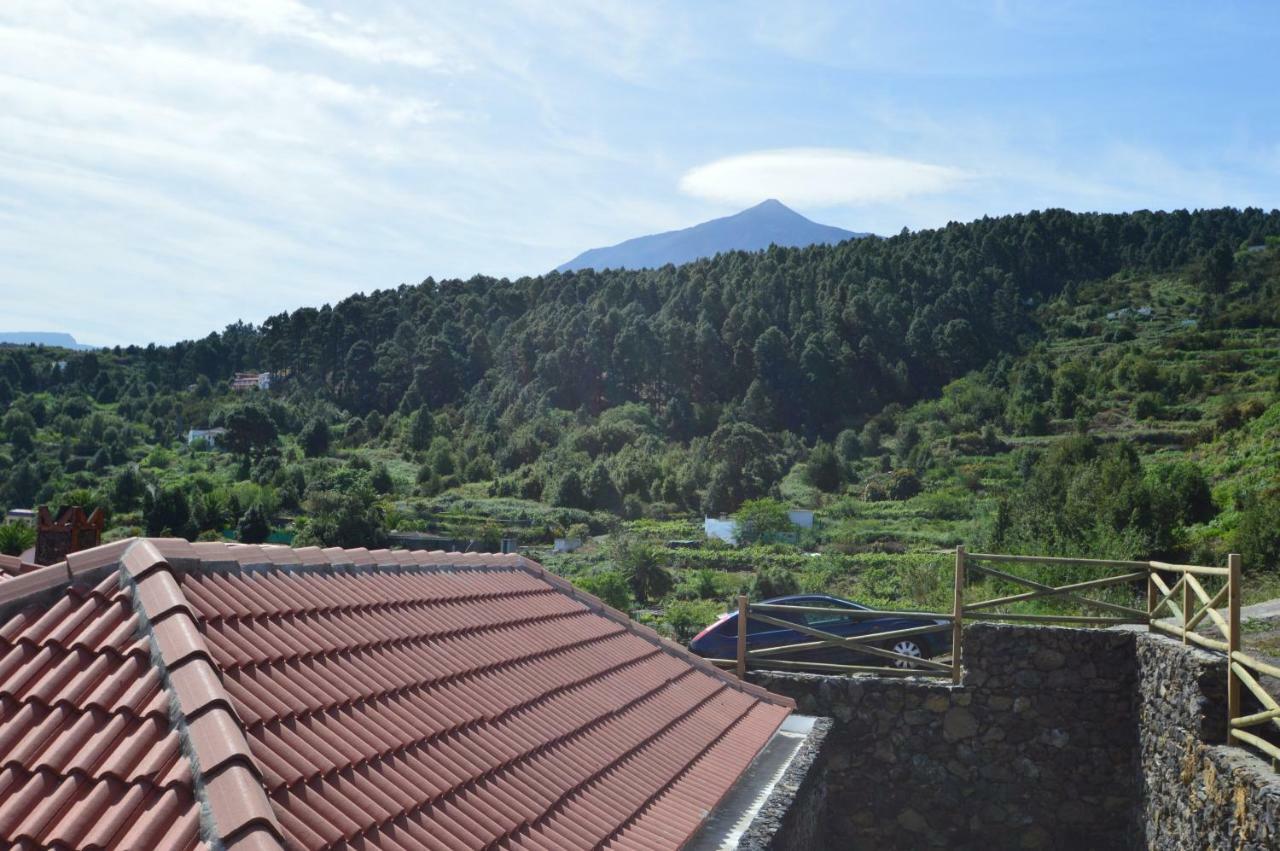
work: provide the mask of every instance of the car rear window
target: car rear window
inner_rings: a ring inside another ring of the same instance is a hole
[[[720,635],[736,636],[738,629],[738,615],[734,614],[724,620],[716,629],[716,633]],[[749,617],[747,624],[748,628],[748,634],[756,634],[780,628]],[[794,615],[788,615],[783,619],[794,619]]]

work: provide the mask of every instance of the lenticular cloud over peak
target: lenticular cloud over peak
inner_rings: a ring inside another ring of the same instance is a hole
[[[689,170],[680,179],[682,192],[704,199],[728,203],[750,203],[763,197],[779,198],[788,203],[815,206],[871,203],[902,200],[907,197],[945,192],[969,178],[969,173],[956,168],[860,151],[829,148],[789,148],[754,152],[726,157]]]

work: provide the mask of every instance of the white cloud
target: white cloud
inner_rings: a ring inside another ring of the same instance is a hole
[[[254,36],[307,46],[360,62],[403,66],[421,69],[446,70],[443,46],[433,34],[419,27],[404,27],[401,22],[377,21],[367,14],[356,20],[342,13],[317,10],[295,0],[117,0],[108,6],[80,0],[12,0],[0,14],[0,19],[7,18],[15,22],[38,20],[57,21],[61,29],[87,34],[109,28],[118,32],[151,33],[166,26],[186,25],[198,20],[203,26],[220,25]]]
[[[817,206],[858,205],[902,200],[913,196],[943,193],[955,188],[973,175],[960,169],[853,150],[817,148],[794,148],[753,152],[720,159],[690,170],[680,180],[681,191],[711,201],[738,204],[751,204],[767,198],[776,198],[796,205]]]

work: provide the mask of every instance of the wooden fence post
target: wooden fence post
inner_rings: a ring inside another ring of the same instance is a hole
[[[747,656],[747,625],[749,610],[749,598],[743,594],[737,597],[738,605],[737,660],[736,674],[739,679],[745,679]]]
[[[1152,578],[1155,570],[1153,567],[1148,566],[1147,571],[1147,598],[1148,620],[1148,632],[1151,632],[1151,623],[1155,617],[1154,613],[1157,605],[1157,591],[1154,579]]]
[[[1241,715],[1241,703],[1240,680],[1231,667],[1235,662],[1234,656],[1240,649],[1241,626],[1240,615],[1242,590],[1241,567],[1241,558],[1239,554],[1233,553],[1228,556],[1228,655],[1228,735],[1230,744],[1231,722]]]
[[[1182,592],[1182,642],[1184,646],[1188,644],[1187,631],[1188,633],[1188,626],[1191,616],[1190,589],[1190,583],[1184,576]]]
[[[954,582],[952,667],[952,683],[957,685],[961,682],[962,648],[963,595],[965,580],[965,550],[963,545],[957,545],[955,553]]]

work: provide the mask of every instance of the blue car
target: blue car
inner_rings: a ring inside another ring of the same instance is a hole
[[[764,612],[775,619],[790,621],[844,637],[852,637],[946,623],[948,621],[892,616],[858,619],[831,612],[798,612]],[[690,651],[708,658],[734,659],[737,651],[738,614],[734,612],[725,615],[697,635],[689,644]],[[910,662],[871,655],[843,647],[825,647],[782,654],[772,658],[795,661],[886,666],[913,668]],[[942,631],[872,642],[875,646],[914,658],[930,658],[949,649],[950,634]],[[816,637],[791,629],[783,628],[750,618],[748,622],[747,647],[751,650],[817,641]],[[869,607],[831,595],[811,594],[779,597],[763,601],[768,604],[868,611]]]

